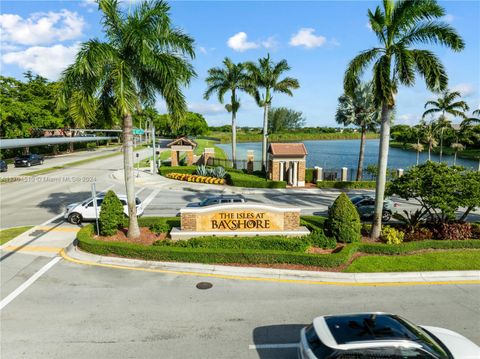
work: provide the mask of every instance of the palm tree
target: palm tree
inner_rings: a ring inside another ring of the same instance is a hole
[[[441,114],[438,120],[438,127],[440,131],[440,162],[442,161],[443,149],[443,133],[445,129],[451,127],[450,122],[445,115],[449,114],[455,117],[460,117],[464,119],[468,116],[464,112],[469,110],[468,104],[464,101],[456,101],[457,98],[461,97],[460,92],[456,91],[451,92],[447,90],[443,92],[442,97],[438,98],[435,102],[435,100],[426,101],[425,108],[430,107],[423,114],[422,118],[430,114],[441,113]]]
[[[208,70],[208,76],[206,80],[208,87],[204,95],[204,97],[207,101],[213,93],[217,93],[218,99],[220,103],[224,104],[224,95],[230,90],[230,103],[225,106],[226,110],[232,114],[232,157],[233,167],[236,168],[236,115],[240,105],[238,95],[238,91],[244,91],[250,94],[253,93],[252,86],[248,74],[247,75],[245,64],[241,63],[235,64],[227,56],[223,62],[224,68],[215,67]]]
[[[431,161],[431,153],[434,148],[438,145],[437,136],[438,131],[439,133],[439,128],[437,127],[437,123],[433,119],[428,122],[424,120],[420,120],[420,127],[421,135],[423,140],[428,146],[428,161]]]
[[[296,89],[300,87],[297,79],[289,77],[286,77],[280,80],[280,76],[290,68],[286,60],[282,60],[275,64],[270,58],[270,53],[266,57],[258,59],[258,65],[252,62],[248,62],[246,65],[253,86],[259,89],[263,89],[265,92],[260,95],[258,90],[255,93],[255,98],[259,106],[264,108],[263,129],[262,156],[262,170],[265,171],[266,167],[267,140],[268,136],[268,117],[269,109],[271,106],[273,93],[277,92],[293,96],[292,89]]]
[[[195,73],[188,60],[195,57],[193,39],[178,29],[173,28],[170,20],[168,4],[160,0],[139,3],[128,15],[122,11],[117,0],[99,0],[98,5],[101,12],[105,40],[92,39],[82,44],[74,62],[62,74],[63,87],[62,94],[62,102],[66,104],[72,100],[70,107],[76,109],[77,115],[92,118],[95,109],[98,105],[120,117],[123,123],[123,141],[124,171],[129,217],[128,238],[134,238],[140,235],[136,213],[133,162],[132,114],[142,105],[153,104],[157,92],[165,101],[169,112],[176,118],[182,117],[186,111],[186,103],[181,87],[188,84]]]
[[[376,192],[375,213],[371,235],[375,240],[379,237],[381,230],[381,220],[382,216],[390,134],[390,114],[395,108],[395,99],[399,85],[414,86],[416,71],[424,78],[428,89],[435,92],[446,90],[448,79],[444,67],[434,53],[428,50],[412,48],[418,44],[440,44],[457,51],[464,49],[464,43],[462,39],[450,25],[439,20],[445,14],[445,10],[434,0],[415,1],[405,0],[383,0],[383,10],[378,5],[374,12],[368,11],[370,25],[380,44],[373,48],[362,52],[351,61],[345,73],[344,88],[346,93],[352,95],[367,67],[373,63],[373,90],[377,107],[381,107],[381,131],[378,164],[379,172],[376,185]]]
[[[419,156],[422,151],[423,153],[424,147],[425,146],[418,141],[417,142],[416,144],[412,144],[411,146],[416,152],[416,164],[418,167],[419,163]]]
[[[358,163],[357,170],[356,181],[360,181],[362,178],[364,155],[366,136],[367,131],[376,130],[379,123],[379,112],[375,105],[375,103],[371,83],[359,84],[355,90],[353,96],[351,96],[344,94],[338,98],[339,104],[336,113],[336,122],[345,126],[354,125],[360,127],[361,137]]]
[[[457,153],[464,150],[465,148],[466,147],[462,144],[457,142],[451,144],[451,147],[454,151],[454,160],[453,165],[456,165],[457,155]]]

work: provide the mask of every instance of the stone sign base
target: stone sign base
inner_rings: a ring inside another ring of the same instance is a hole
[[[268,236],[275,236],[298,237],[305,236],[310,234],[310,232],[307,228],[302,226],[297,228],[296,230],[270,231],[267,232],[263,231],[223,231],[225,232],[217,231],[183,231],[179,228],[172,228],[170,235],[172,240],[186,240],[191,238],[200,237],[210,236],[225,237],[245,237]]]

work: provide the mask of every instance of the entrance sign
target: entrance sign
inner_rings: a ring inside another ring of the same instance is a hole
[[[222,204],[204,207],[194,207],[181,209],[181,228],[174,228],[171,233],[172,239],[184,239],[201,236],[248,236],[269,235],[300,236],[309,234],[309,231],[304,227],[300,227],[300,208],[294,207],[281,207],[243,203],[237,203],[233,204]]]

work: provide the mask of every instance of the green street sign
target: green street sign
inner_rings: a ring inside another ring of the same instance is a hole
[[[146,132],[142,129],[133,129],[133,134],[136,135],[142,135]]]

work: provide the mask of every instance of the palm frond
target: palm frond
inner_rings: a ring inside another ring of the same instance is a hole
[[[431,51],[425,50],[411,50],[411,53],[414,59],[416,69],[424,78],[428,89],[434,92],[438,92],[446,89],[448,82],[448,77],[444,67],[438,58]]]
[[[362,52],[353,59],[349,64],[345,73],[344,80],[344,90],[346,94],[353,95],[354,92],[360,81],[359,79],[365,70],[375,59],[382,51],[378,48],[374,48]]]
[[[436,22],[429,21],[425,23],[421,23],[413,27],[404,35],[398,41],[406,46],[414,45],[418,43],[439,44],[450,48],[455,51],[460,51],[466,46],[463,40],[453,28],[448,24],[436,21]]]

